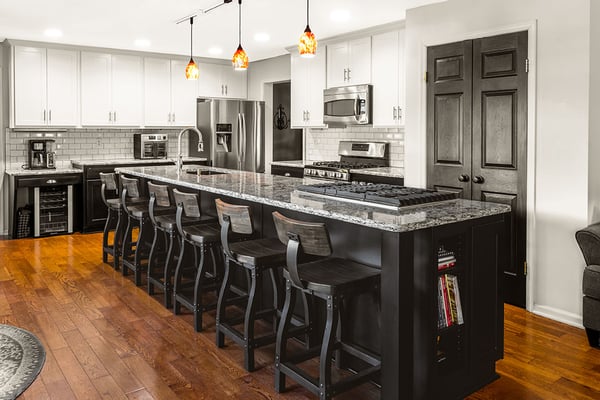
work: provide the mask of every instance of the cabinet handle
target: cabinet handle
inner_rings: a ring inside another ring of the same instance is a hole
[[[117,119],[116,115],[116,111],[113,111],[113,120],[115,123]]]
[[[469,175],[465,174],[461,174],[460,176],[459,174],[458,181],[461,182],[468,182],[470,179]]]
[[[402,109],[399,105],[397,108],[398,115],[397,119],[400,120],[402,119]]]
[[[292,175],[288,172],[287,172],[285,173],[284,174],[285,177],[289,177]]]
[[[344,82],[348,81],[347,80],[347,69],[344,69]]]
[[[307,116],[306,121],[309,121],[310,119],[310,111],[307,110],[306,112]]]
[[[172,121],[174,124],[176,120],[175,113],[172,113]]]
[[[225,95],[228,95],[228,85],[225,85]]]
[[[112,122],[112,112],[109,111],[109,122]]]
[[[395,107],[393,107],[393,119],[396,120],[397,120],[397,108]]]
[[[46,122],[46,110],[43,110],[43,121]]]
[[[224,95],[224,85],[221,85],[221,94]]]
[[[168,122],[171,122],[171,113],[168,113]]]
[[[48,179],[46,182],[46,184],[55,184],[58,182],[54,179]]]
[[[352,69],[348,68],[348,75],[347,73],[348,77],[348,81],[352,80],[351,79],[351,70]]]
[[[473,177],[473,183],[480,184],[484,183],[485,181],[484,177],[480,176],[477,176]]]
[[[48,122],[51,123],[52,119],[51,108],[48,112]]]

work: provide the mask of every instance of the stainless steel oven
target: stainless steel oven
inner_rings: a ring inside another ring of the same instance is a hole
[[[367,125],[372,123],[371,117],[372,103],[372,85],[358,85],[354,86],[349,86],[324,89],[324,123],[330,126]]]
[[[162,159],[167,158],[168,140],[168,136],[164,134],[155,133],[149,134],[134,133],[134,159]]]

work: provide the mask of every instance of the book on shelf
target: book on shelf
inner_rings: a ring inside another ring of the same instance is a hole
[[[454,325],[462,325],[464,320],[460,298],[460,294],[458,280],[457,276],[449,274],[443,274],[438,277],[438,328],[445,328]]]
[[[456,262],[456,258],[454,252],[452,251],[447,250],[443,247],[439,247],[441,248],[438,248],[438,270],[441,270],[452,267],[454,266]]]

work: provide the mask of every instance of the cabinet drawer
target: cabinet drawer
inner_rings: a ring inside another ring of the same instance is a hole
[[[81,174],[58,174],[54,175],[50,174],[50,175],[33,176],[29,176],[21,177],[16,178],[16,187],[41,187],[48,186],[65,185],[69,185],[81,183],[82,179]]]
[[[291,167],[275,165],[271,165],[271,173],[272,175],[276,175],[294,177],[302,178],[304,169],[301,167]]]

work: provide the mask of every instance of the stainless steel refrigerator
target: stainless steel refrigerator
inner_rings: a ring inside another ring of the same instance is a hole
[[[265,138],[264,127],[264,102],[243,100],[203,98],[197,98],[197,127],[202,134],[203,146],[203,151],[198,152],[198,140],[195,135],[190,135],[189,144],[189,156],[208,157],[212,166],[217,167],[264,173],[265,167],[264,142]]]

